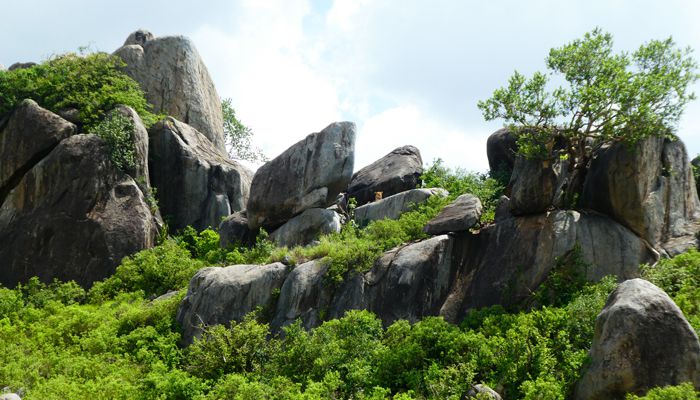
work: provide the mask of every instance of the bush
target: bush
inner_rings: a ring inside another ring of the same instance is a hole
[[[145,99],[139,84],[120,70],[125,65],[120,58],[104,53],[98,53],[83,55],[70,53],[54,57],[43,63],[30,68],[11,71],[0,71],[0,115],[6,114],[16,107],[22,100],[29,98],[35,101],[41,106],[55,112],[71,108],[78,108],[80,121],[88,131],[95,127],[114,106],[122,104],[132,107],[140,116],[147,128],[157,120],[157,116],[150,111],[151,107]]]
[[[685,383],[677,386],[669,386],[661,388],[655,388],[651,390],[644,396],[637,396],[632,394],[626,395],[626,400],[695,400],[700,399],[700,394],[696,391],[691,383]]]
[[[100,137],[107,143],[111,160],[114,165],[122,171],[126,173],[130,173],[136,168],[137,158],[133,139],[131,134],[134,129],[133,122],[128,118],[118,113],[112,113],[93,127],[89,133],[94,134]]]

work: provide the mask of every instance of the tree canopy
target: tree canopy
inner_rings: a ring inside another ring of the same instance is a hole
[[[692,48],[678,48],[672,38],[648,41],[632,53],[614,52],[612,35],[597,28],[578,39],[558,48],[551,49],[546,59],[547,73],[536,72],[529,79],[516,71],[505,86],[496,90],[491,98],[477,103],[486,120],[502,119],[518,136],[519,152],[529,158],[545,159],[570,157],[572,168],[584,168],[597,149],[606,144],[622,142],[631,145],[647,137],[657,136],[673,138],[680,117],[686,104],[695,98],[690,88],[699,76],[697,72],[698,64],[692,57]],[[565,139],[566,146],[553,147],[554,139]],[[565,83],[549,91],[553,81]]]
[[[250,128],[244,125],[236,116],[235,110],[232,106],[231,98],[222,100],[222,110],[224,122],[224,131],[226,143],[229,150],[229,157],[236,159],[241,159],[253,162],[263,162],[268,160],[260,148],[254,147],[251,141],[253,134]]]

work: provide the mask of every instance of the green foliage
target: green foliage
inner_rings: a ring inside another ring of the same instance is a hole
[[[691,165],[694,179],[696,183],[696,190],[700,195],[700,163],[698,163],[699,165],[696,165],[697,162],[694,160],[698,160],[700,159],[700,155],[694,159],[692,164]]]
[[[532,299],[541,305],[558,306],[569,303],[573,297],[587,284],[586,274],[588,266],[583,259],[581,248],[578,242],[572,251],[562,256],[556,258],[555,266],[549,274],[547,278],[538,288]]]
[[[467,193],[471,194],[479,198],[482,204],[483,209],[482,216],[482,222],[491,222],[494,218],[496,205],[507,183],[504,184],[498,180],[486,174],[474,173],[470,173],[460,168],[453,170],[443,165],[443,160],[438,158],[429,166],[425,169],[421,178],[423,182],[423,186],[430,188],[434,187],[446,189],[449,193],[448,200],[453,200],[460,195]]]
[[[251,141],[253,134],[250,128],[244,125],[236,116],[235,108],[233,108],[231,99],[224,99],[222,102],[222,110],[224,122],[224,132],[226,144],[229,148],[229,156],[234,159],[241,159],[253,162],[263,162],[268,161],[262,150],[252,145]]]
[[[147,103],[139,84],[120,70],[124,64],[120,58],[104,53],[98,53],[83,55],[70,53],[51,58],[43,63],[30,68],[11,71],[0,71],[0,115],[8,113],[23,100],[29,98],[34,100],[41,106],[55,112],[71,108],[78,108],[80,120],[88,132],[99,123],[111,109],[120,104],[129,106],[136,110],[147,127],[156,121],[157,117],[150,111],[151,106]]]
[[[691,383],[685,383],[677,386],[669,386],[661,388],[655,388],[651,390],[644,396],[638,396],[631,394],[626,395],[626,400],[695,400],[700,399],[700,394],[696,391]]]
[[[132,134],[134,127],[133,122],[127,117],[118,113],[111,113],[91,129],[89,133],[94,134],[102,138],[107,143],[111,160],[114,165],[125,173],[129,173],[136,168],[137,157]]]
[[[90,291],[89,296],[93,301],[103,301],[122,293],[141,291],[146,296],[159,296],[170,290],[176,290],[186,287],[194,273],[206,265],[202,261],[192,259],[188,251],[179,246],[174,240],[167,240],[161,244],[151,249],[144,250],[132,256],[126,257],[118,267],[113,275],[103,281],[95,283]]]

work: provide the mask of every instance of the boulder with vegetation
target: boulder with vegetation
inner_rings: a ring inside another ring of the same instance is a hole
[[[487,140],[486,150],[490,171],[503,174],[505,182],[509,179],[514,167],[517,154],[517,135],[508,128],[502,128],[491,134]]]
[[[352,175],[354,163],[354,151],[356,132],[355,124],[350,122],[336,122],[296,143],[274,159],[261,166],[255,173],[251,186],[247,209],[249,224],[252,229],[263,227],[270,231],[275,229],[293,217],[310,208],[324,208],[333,204],[339,193],[345,191]]]
[[[123,70],[141,85],[149,103],[153,105],[154,112],[171,116],[191,126],[206,136],[218,150],[226,152],[224,134],[224,127],[221,102],[207,69],[194,45],[188,38],[181,36],[156,37],[149,32],[144,30],[131,33],[123,46],[115,51],[114,55],[120,57],[126,64]]]
[[[577,385],[574,398],[582,400],[607,398],[612,399],[623,398],[627,393],[644,394],[652,388],[674,385],[690,382],[696,390],[700,390],[700,345],[697,334],[673,300],[661,289],[649,282],[641,279],[633,279],[621,283],[608,299],[605,307],[597,318],[594,338],[590,354],[591,363]]]
[[[420,185],[420,176],[423,171],[423,164],[419,149],[413,146],[401,146],[378,160],[354,173],[347,190],[347,197],[355,198],[358,206],[374,201],[376,192],[381,192],[385,198],[409,190],[414,189]]]
[[[228,158],[227,154],[219,150],[201,133],[192,127],[174,118],[170,117],[153,126],[149,131],[149,166],[151,182],[158,192],[160,210],[172,230],[178,230],[191,226],[199,230],[218,226],[222,218],[244,209],[248,198],[252,173],[243,165]]]
[[[427,234],[434,235],[438,235],[453,232],[460,232],[467,231],[479,224],[483,208],[480,200],[475,196],[471,194],[464,194],[457,197],[454,201],[443,208],[438,214],[425,225],[424,230]]]
[[[270,234],[270,239],[279,246],[291,247],[309,244],[320,237],[320,235],[340,232],[341,228],[341,218],[339,214],[333,210],[317,208],[311,208],[303,212],[290,220]]]
[[[253,243],[255,236],[248,226],[248,221],[244,210],[241,212],[235,212],[221,221],[217,230],[220,236],[220,247],[225,248],[235,245],[249,245]]]
[[[359,207],[355,208],[354,219],[358,225],[362,226],[366,225],[370,222],[385,219],[398,219],[402,214],[411,210],[417,206],[426,203],[431,196],[435,196],[446,197],[448,194],[446,190],[439,188],[431,188],[427,189],[414,189],[399,193]]]

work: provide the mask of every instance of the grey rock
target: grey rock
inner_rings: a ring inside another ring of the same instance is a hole
[[[20,70],[21,69],[27,69],[33,67],[37,65],[37,63],[33,62],[17,62],[13,64],[8,68],[8,71]]]
[[[155,124],[149,131],[149,165],[151,184],[157,189],[160,209],[165,218],[170,217],[170,227],[175,230],[182,229],[189,225],[199,230],[209,227],[218,227],[222,219],[237,211],[244,209],[248,197],[252,172],[240,163],[229,159],[227,155],[219,150],[203,135],[192,127],[170,117]]]
[[[436,188],[431,188],[427,189],[415,189],[403,192],[356,208],[354,219],[361,226],[365,225],[372,221],[384,219],[397,219],[404,213],[411,210],[416,206],[425,203],[431,196],[435,195],[444,197],[448,194],[444,189]]]
[[[697,246],[695,234],[700,228],[698,224],[700,217],[700,204],[691,168],[685,147],[680,140],[671,141],[660,138],[650,138],[638,143],[632,150],[621,144],[603,148],[592,162],[586,178],[581,200],[583,206],[605,213],[632,230],[660,251],[673,254]],[[681,246],[684,241],[688,246]]]
[[[136,111],[127,106],[120,105],[113,110],[111,114],[119,114],[125,117],[132,122],[133,126],[130,136],[133,143],[136,157],[135,167],[130,170],[126,171],[139,185],[143,192],[146,193],[150,191],[150,185],[148,164],[149,144],[149,135],[140,117]]]
[[[524,215],[541,213],[561,205],[564,187],[568,174],[567,169],[568,161],[559,161],[553,162],[527,159],[522,156],[517,156],[509,185],[511,189],[510,202],[512,215]]]
[[[59,110],[57,114],[62,118],[70,122],[79,126],[82,126],[82,122],[80,118],[80,111],[76,108],[67,108],[65,109]]]
[[[351,177],[354,163],[354,148],[356,133],[355,124],[350,122],[335,122],[319,132],[309,135],[289,148],[280,155],[262,166],[256,171],[251,187],[247,209],[250,228],[255,229],[262,226],[270,232],[285,222],[309,208],[326,208],[335,202],[338,194],[346,189]]]
[[[32,100],[24,100],[10,115],[4,124],[0,126],[0,204],[28,171],[51,152],[61,141],[77,132],[76,126],[47,110],[40,107]]]
[[[321,235],[326,234],[340,232],[341,226],[341,219],[339,214],[331,210],[315,208],[311,208],[288,221],[270,235],[270,239],[280,246],[293,247],[299,245],[306,245],[310,243]]]
[[[273,293],[281,288],[287,274],[287,267],[280,263],[275,263],[263,266],[253,265],[236,265],[223,268],[219,267],[205,268],[197,272],[190,282],[187,294],[178,308],[176,320],[183,328],[183,343],[191,343],[193,338],[201,335],[203,325],[227,324],[231,321],[240,321],[246,315],[260,306],[274,307],[275,299]]]
[[[122,47],[116,50],[114,54],[120,57],[126,63],[125,72],[140,84],[145,93],[147,99],[154,107],[154,112],[169,115],[193,127],[203,134],[222,152],[226,152],[223,128],[223,118],[220,100],[206,67],[192,42],[183,36],[172,36],[156,38],[148,31],[140,30],[131,34]]]
[[[281,289],[274,316],[270,325],[273,331],[278,331],[283,327],[293,323],[298,319],[301,319],[303,326],[308,329],[318,326],[324,318],[323,310],[328,301],[330,287],[324,279],[328,267],[322,260],[313,260],[295,267],[285,281]]]
[[[644,394],[653,387],[672,385],[690,382],[700,391],[700,345],[697,335],[680,310],[667,294],[649,282],[641,279],[633,279],[621,283],[608,299],[605,307],[596,319],[596,328],[590,353],[591,363],[576,387],[574,399],[623,399],[626,393]]]
[[[152,303],[155,303],[168,300],[177,296],[179,292],[176,290],[171,290],[159,296],[152,300]]]
[[[220,237],[220,247],[225,248],[236,243],[245,245],[248,244],[252,244],[255,240],[255,236],[254,232],[250,230],[246,216],[244,211],[242,212],[236,212],[225,218],[219,225],[218,230]]]
[[[502,128],[491,134],[487,140],[487,154],[490,170],[494,172],[502,172],[510,176],[513,170],[518,149],[516,136],[507,128]]]
[[[374,201],[376,192],[382,192],[384,198],[408,190],[415,189],[420,183],[420,177],[423,171],[421,154],[415,146],[404,146],[396,149],[385,156],[360,170],[353,175],[347,190],[347,196],[355,198],[358,206]]]
[[[463,398],[463,400],[474,399],[487,400],[485,399],[496,400],[502,400],[502,397],[495,391],[486,385],[480,384],[476,384],[467,392]]]
[[[95,135],[74,135],[62,141],[45,157],[31,168],[8,194],[0,208],[0,241],[4,244],[0,249],[0,282],[9,288],[36,275],[46,283],[55,278],[64,281],[73,280],[85,286],[111,275],[123,257],[153,246],[157,232],[157,225],[141,191],[133,179],[115,168],[109,159],[107,145]]]
[[[469,194],[463,194],[456,198],[453,202],[442,209],[437,216],[430,220],[424,228],[425,232],[431,235],[438,235],[453,232],[467,231],[475,226],[479,224],[482,212],[482,206],[480,201],[476,196]]]
[[[3,393],[5,394],[0,394],[0,400],[21,400],[21,398],[18,394],[14,393]]]
[[[511,206],[510,205],[510,200],[506,195],[502,195],[499,199],[496,205],[495,214],[494,218],[495,222],[499,222],[505,219],[513,217],[510,211]]]

